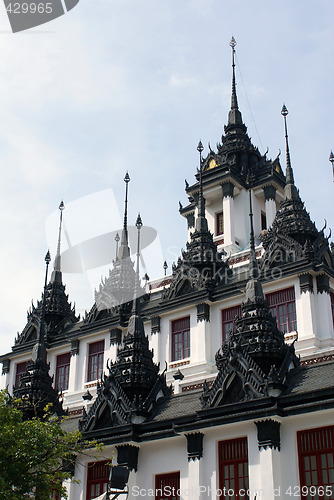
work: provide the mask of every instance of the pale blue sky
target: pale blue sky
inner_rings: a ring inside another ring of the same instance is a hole
[[[334,57],[333,1],[233,2],[222,0],[82,0],[69,14],[48,24],[27,32],[11,34],[4,8],[0,9],[0,170],[0,218],[2,234],[0,252],[1,291],[0,342],[2,354],[10,349],[17,331],[22,331],[31,299],[40,298],[44,272],[44,257],[48,244],[45,227],[49,215],[56,210],[62,197],[66,204],[111,188],[121,213],[123,208],[123,179],[126,169],[130,172],[129,219],[134,221],[140,209],[144,223],[158,230],[163,256],[171,263],[186,241],[186,222],[178,215],[178,199],[185,204],[184,179],[192,183],[198,161],[197,140],[214,145],[220,140],[230,104],[231,57],[229,41],[233,33],[237,41],[237,89],[240,108],[250,136],[263,153],[269,147],[268,157],[275,158],[280,148],[284,152],[283,122],[280,112],[283,100],[289,109],[288,124],[292,162],[298,187],[312,217],[320,229],[324,216],[334,231],[333,200],[334,188],[328,158],[334,143],[333,65]],[[97,225],[107,229],[115,216],[109,206],[86,200],[85,220],[79,223],[84,239],[90,235],[89,227]],[[93,305],[92,285],[85,276],[63,275],[71,300],[76,301],[78,311]]]

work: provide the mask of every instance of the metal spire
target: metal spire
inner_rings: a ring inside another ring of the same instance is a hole
[[[232,88],[231,105],[231,109],[238,109],[238,105],[237,98],[236,90],[235,69],[235,47],[237,43],[234,37],[232,36],[229,46],[230,45],[232,49]]]
[[[54,263],[54,271],[60,273],[61,271],[61,238],[62,226],[63,210],[65,209],[65,205],[63,201],[64,200],[62,200],[59,206],[60,214],[59,230],[58,239],[57,250],[56,257]]]
[[[231,109],[229,113],[228,120],[228,125],[243,125],[241,112],[239,111],[237,97],[236,88],[235,65],[235,48],[237,43],[234,37],[232,36],[229,46],[230,45],[232,49],[232,86],[231,105]]]
[[[284,192],[286,199],[291,199],[299,196],[296,188],[294,182],[293,170],[292,170],[290,154],[289,147],[288,139],[287,122],[286,116],[288,115],[288,111],[284,103],[282,108],[281,113],[284,118],[285,135],[286,153],[286,184]]]
[[[329,157],[329,161],[330,161],[332,165],[333,177],[333,183],[334,181],[334,155],[332,150]]]
[[[118,246],[120,239],[120,237],[117,231],[115,238],[114,237],[116,244],[116,257],[117,259],[118,251]]]
[[[255,246],[254,227],[253,222],[252,197],[251,188],[249,191],[249,202],[250,210],[249,214],[250,220],[250,257],[249,268],[250,274],[249,279],[246,286],[246,291],[245,302],[256,302],[258,298],[264,300],[264,296],[262,286],[258,278],[259,274],[257,261],[256,257]]]
[[[202,171],[202,158],[203,146],[201,141],[199,141],[197,148],[200,155],[199,176],[199,193],[198,212],[198,216],[197,216],[195,229],[200,232],[204,231],[208,231],[208,226],[207,221],[205,215],[205,203],[203,195]]]
[[[32,362],[36,362],[37,360],[46,362],[46,350],[44,342],[44,320],[45,316],[46,294],[48,273],[48,269],[51,259],[50,252],[48,251],[45,257],[46,267],[44,289],[40,321],[37,337],[37,341],[33,349],[32,354]]]
[[[126,183],[125,198],[124,220],[121,240],[121,244],[119,250],[118,258],[121,259],[125,258],[130,256],[130,252],[128,244],[128,235],[127,220],[128,198],[128,183],[130,182],[130,178],[128,172],[126,172],[124,179],[125,185]]]
[[[139,281],[139,271],[140,249],[140,231],[143,225],[141,217],[139,212],[136,222],[137,234],[137,242],[136,263],[136,271],[135,286],[134,293],[133,306],[132,313],[133,315],[137,315],[139,314],[138,301],[139,289],[138,291]]]

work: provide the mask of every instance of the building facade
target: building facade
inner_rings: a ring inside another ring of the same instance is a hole
[[[286,106],[282,109],[286,142],[285,176],[278,158],[271,160],[252,144],[238,106],[235,77],[235,43],[232,38],[232,89],[231,106],[221,142],[204,156],[202,143],[198,144],[199,166],[193,185],[186,182],[187,206],[180,205],[180,214],[187,219],[189,241],[169,275],[141,286],[138,272],[139,246],[136,266],[130,259],[127,221],[128,175],[124,178],[126,187],[124,223],[117,256],[108,277],[101,285],[90,312],[80,320],[66,296],[61,267],[62,204],[58,250],[50,280],[46,277],[42,299],[29,311],[26,327],[16,339],[11,352],[1,356],[2,368],[1,386],[18,395],[27,395],[37,406],[51,400],[57,410],[67,409],[69,417],[65,424],[70,429],[79,428],[86,439],[95,439],[106,445],[98,461],[93,453],[77,458],[74,476],[81,482],[68,484],[70,500],[92,500],[108,488],[109,460],[129,468],[129,497],[255,500],[281,498],[334,499],[334,259],[325,228],[318,230],[308,214],[295,183],[289,148]],[[142,223],[138,218],[137,227],[139,243]]]

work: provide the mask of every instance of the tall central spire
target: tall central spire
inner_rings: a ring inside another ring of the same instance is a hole
[[[236,88],[235,65],[235,48],[237,43],[233,35],[230,44],[232,51],[232,86],[231,105],[231,109],[229,113],[228,120],[228,125],[243,125],[242,116],[240,110],[239,112],[237,97]]]
[[[51,280],[51,282],[57,281],[60,282],[62,281],[61,270],[61,237],[62,229],[63,215],[63,211],[65,207],[63,200],[62,200],[59,206],[60,214],[59,230],[57,247],[57,251],[54,263],[54,269],[52,273]]]
[[[284,103],[282,108],[281,113],[284,118],[285,137],[286,151],[286,184],[284,192],[286,200],[287,199],[300,198],[296,187],[294,183],[293,168],[292,170],[291,161],[289,147],[288,139],[287,122],[286,116],[288,115],[288,111]]]
[[[118,254],[118,259],[122,259],[130,257],[130,250],[128,244],[128,232],[127,221],[128,199],[128,185],[130,181],[130,177],[127,171],[125,176],[124,181],[126,185],[125,196],[124,220],[122,233],[121,242]]]

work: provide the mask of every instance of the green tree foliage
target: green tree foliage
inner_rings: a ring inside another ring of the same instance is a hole
[[[20,406],[20,401],[12,399],[6,391],[0,391],[0,500],[23,500],[27,499],[48,500],[56,494],[63,498],[67,498],[66,490],[62,485],[63,480],[70,479],[71,475],[64,465],[73,462],[75,454],[82,453],[86,446],[92,448],[92,443],[86,445],[81,439],[81,435],[79,431],[68,433],[61,426],[62,421],[57,416],[53,416],[50,409],[46,408],[44,417],[40,419],[36,417],[28,420],[24,419]]]

